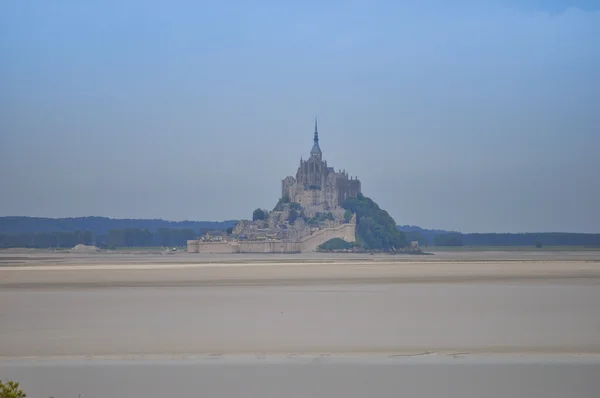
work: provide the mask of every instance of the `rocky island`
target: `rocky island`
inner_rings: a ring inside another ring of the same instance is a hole
[[[328,165],[320,149],[317,123],[316,120],[312,147],[308,160],[301,159],[295,177],[289,176],[283,179],[280,199],[272,210],[257,209],[253,212],[252,220],[242,220],[232,229],[224,233],[212,233],[187,242],[187,248],[189,253],[290,253],[318,251],[384,251],[395,252],[408,246],[404,234],[397,230],[395,220],[374,202],[362,194],[360,180],[341,169],[337,171]]]

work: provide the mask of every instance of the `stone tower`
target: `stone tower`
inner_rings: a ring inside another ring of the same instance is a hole
[[[315,117],[315,126],[313,142],[314,141],[313,147],[310,153],[312,159],[313,156],[314,157],[320,161],[322,160],[322,152],[319,146],[318,129],[317,124],[317,120]]]
[[[328,167],[327,162],[323,160],[323,156],[319,143],[317,120],[315,118],[315,128],[313,138],[313,143],[309,159],[305,161],[301,158],[295,178],[291,176],[286,177],[282,182],[282,198],[286,198],[293,202],[299,203],[310,213],[328,211],[338,208],[347,197],[356,197],[361,191],[360,180],[352,178],[344,171],[335,172],[334,167]]]

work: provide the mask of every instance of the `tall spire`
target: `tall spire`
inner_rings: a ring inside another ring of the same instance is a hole
[[[320,159],[322,155],[321,150],[319,146],[319,141],[317,123],[317,119],[315,116],[315,124],[314,139],[314,143],[313,147],[311,151],[311,157],[315,156],[319,158]]]

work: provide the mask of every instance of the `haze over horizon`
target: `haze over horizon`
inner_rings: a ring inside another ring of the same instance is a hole
[[[117,218],[158,218],[172,220],[222,220],[250,218],[255,207],[272,208],[279,198],[282,178],[295,173],[300,157],[307,157],[312,145],[313,118],[318,115],[320,140],[324,160],[361,180],[363,193],[389,212],[398,223],[465,232],[600,232],[600,111],[600,3],[596,1],[497,1],[491,2],[426,0],[417,2],[372,1],[280,3],[266,0],[255,2],[202,3],[190,2],[95,1],[83,2],[6,1],[0,4],[0,175],[4,186],[0,198],[0,215],[55,217],[102,216]]]

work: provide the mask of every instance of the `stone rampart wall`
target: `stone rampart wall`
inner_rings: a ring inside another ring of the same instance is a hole
[[[297,241],[248,241],[226,242],[205,242],[197,240],[189,240],[187,243],[187,249],[188,253],[287,253],[310,252],[315,251],[318,246],[333,238],[341,238],[349,242],[355,242],[355,230],[356,224],[345,224],[335,227],[322,229]]]
[[[301,252],[311,252],[316,251],[317,247],[331,239],[336,238],[341,238],[348,242],[356,242],[355,233],[356,224],[343,224],[336,227],[321,229],[306,237],[301,240],[302,245]]]
[[[263,242],[251,241],[247,241],[245,242],[236,242],[239,246],[240,250],[238,251],[241,253],[296,253],[301,251],[301,242],[271,241]]]
[[[190,253],[235,253],[235,248],[228,242],[204,242],[197,240],[187,240],[187,252]]]

